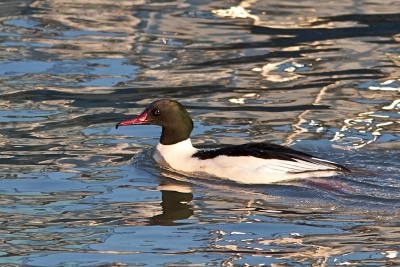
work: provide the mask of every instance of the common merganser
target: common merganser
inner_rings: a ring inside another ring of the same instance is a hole
[[[198,149],[192,146],[190,135],[193,129],[193,122],[187,110],[177,101],[165,99],[154,101],[138,116],[130,120],[123,121],[116,124],[116,129],[120,126],[137,125],[157,125],[162,127],[161,137],[156,147],[153,157],[157,163],[168,166],[175,170],[190,173],[205,173],[209,175],[232,180],[240,183],[253,184],[265,184],[294,179],[316,177],[327,177],[351,171],[345,167],[330,161],[317,158],[305,153],[294,150],[288,147],[273,144],[257,143],[230,146],[214,149]]]

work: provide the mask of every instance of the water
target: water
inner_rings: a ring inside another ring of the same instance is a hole
[[[43,1],[0,1],[0,162],[1,264],[11,266],[326,266],[340,265],[375,266],[400,264],[398,255],[400,240],[398,219],[400,208],[399,143],[399,62],[400,6],[397,1],[338,1],[334,2],[308,1],[80,1]],[[184,176],[156,166],[149,156],[160,135],[160,129],[154,126],[113,128],[116,123],[135,116],[149,103],[158,98],[175,98],[188,108],[196,126],[191,139],[196,146],[207,147],[265,141],[286,145],[340,163],[357,171],[350,175],[273,185],[241,185],[226,181]]]

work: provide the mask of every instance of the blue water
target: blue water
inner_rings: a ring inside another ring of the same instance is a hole
[[[384,2],[250,1],[33,1],[20,0],[0,2],[0,239],[0,265],[14,266],[333,266],[338,265],[369,266],[400,265],[398,218],[400,209],[399,142],[399,62],[400,4],[395,1]],[[344,165],[354,170],[351,174],[322,179],[313,179],[269,185],[243,185],[223,180],[183,175],[156,165],[150,155],[160,135],[160,128],[153,126],[115,128],[115,124],[139,114],[147,104],[162,97],[180,101],[189,111],[194,121],[193,142],[198,148],[266,141],[289,146]]]

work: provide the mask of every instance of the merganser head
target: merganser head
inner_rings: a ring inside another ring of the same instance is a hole
[[[193,129],[193,122],[188,112],[179,102],[172,100],[165,99],[163,100],[158,100],[153,102],[138,116],[130,120],[123,121],[116,124],[116,129],[120,126],[137,125],[158,125],[162,127],[162,132],[160,140],[160,143],[164,145],[171,145],[188,139]]]

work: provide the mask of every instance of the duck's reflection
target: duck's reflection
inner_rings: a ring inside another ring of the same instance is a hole
[[[190,218],[193,214],[193,210],[190,203],[193,199],[190,186],[186,185],[182,183],[178,183],[167,181],[163,181],[158,188],[161,192],[162,196],[162,200],[161,204],[162,209],[162,213],[149,218],[149,225],[171,225],[184,224],[184,222],[179,222],[180,220],[184,220]]]
[[[148,218],[147,224],[152,225],[178,225],[192,223],[184,220],[190,219],[196,206],[191,203],[193,199],[192,187],[196,187],[195,191],[210,197],[210,199],[202,199],[203,205],[211,207],[214,213],[216,211],[236,217],[241,218],[249,216],[251,212],[266,214],[276,217],[284,216],[288,214],[296,215],[315,214],[315,207],[318,206],[318,212],[331,213],[334,209],[334,203],[330,202],[325,202],[317,195],[323,192],[327,192],[346,195],[352,190],[341,181],[330,180],[310,179],[306,181],[298,181],[282,184],[272,184],[267,187],[262,187],[251,185],[241,185],[233,182],[205,177],[192,177],[181,174],[165,169],[159,169],[158,171],[164,178],[157,188],[162,193],[162,201],[160,205],[162,208],[162,213]],[[214,197],[222,198],[225,200],[222,205],[218,204],[214,201]],[[304,204],[298,202],[300,198]],[[202,212],[205,211],[203,206]]]

